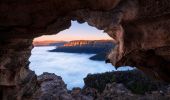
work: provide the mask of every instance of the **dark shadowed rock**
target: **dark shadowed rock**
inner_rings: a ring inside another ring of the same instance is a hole
[[[28,58],[31,54],[33,38],[38,37],[36,36],[55,34],[67,29],[71,26],[71,20],[76,20],[81,23],[86,22],[91,26],[95,27],[105,32],[115,40],[116,46],[111,52],[108,56],[109,61],[114,65],[118,67],[126,65],[130,66],[134,66],[139,69],[151,76],[157,79],[166,81],[170,82],[170,13],[170,0],[1,0],[0,3],[0,89],[3,96],[0,96],[0,99],[5,100],[28,100],[34,94],[31,92],[27,93],[27,88],[30,92],[38,87],[35,74],[30,75],[29,64]],[[60,98],[63,98],[62,94]]]
[[[66,86],[66,85],[60,76],[58,76],[54,74],[46,73],[41,74],[43,75],[38,76],[38,81],[40,85],[40,89],[36,92],[34,97],[32,98],[38,98],[38,100],[73,100],[72,96],[69,94],[68,93]]]

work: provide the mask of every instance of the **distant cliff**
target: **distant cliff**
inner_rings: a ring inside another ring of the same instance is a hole
[[[66,43],[68,42],[62,41],[34,41],[33,44],[35,46],[62,46]]]
[[[93,60],[97,60],[101,61],[105,60],[105,58],[107,54],[107,51],[108,53],[111,49],[112,48],[114,47],[114,42],[111,40],[90,40],[92,41],[88,40],[75,40],[77,41],[72,41],[63,45],[63,46],[56,47],[56,49],[52,50],[49,51],[52,52],[60,52],[75,53],[81,53],[92,54],[96,54],[95,57],[92,57],[89,59]]]
[[[74,46],[81,47],[85,47],[83,46],[88,47],[104,47],[102,46],[107,47],[113,46],[113,41],[111,40],[74,40],[76,41],[72,41],[68,43],[64,44],[64,47],[76,47]]]

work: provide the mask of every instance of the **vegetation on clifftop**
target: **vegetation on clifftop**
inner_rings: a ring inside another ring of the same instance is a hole
[[[120,71],[108,72],[100,74],[89,74],[85,79],[84,77],[85,86],[84,88],[88,87],[97,89],[101,94],[105,88],[107,84],[116,82],[117,83],[121,83],[125,85],[127,89],[131,90],[134,93],[139,94],[143,94],[147,92],[154,91],[155,91],[167,85],[168,84],[157,81],[153,80],[145,75],[145,74],[140,71],[135,69],[136,70],[126,71]]]

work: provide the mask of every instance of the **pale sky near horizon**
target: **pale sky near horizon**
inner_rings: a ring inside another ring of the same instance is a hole
[[[58,34],[52,35],[45,35],[34,39],[34,41],[41,41],[50,40],[65,41],[80,40],[99,40],[108,39],[112,39],[112,38],[101,30],[99,30],[94,27],[89,26],[87,23],[80,24],[76,21],[72,21],[72,24],[70,28],[60,32]]]

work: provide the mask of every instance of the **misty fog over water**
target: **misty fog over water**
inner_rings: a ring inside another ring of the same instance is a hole
[[[81,87],[81,89],[84,85],[83,78],[85,78],[90,72],[91,74],[98,73],[102,73],[104,72],[116,70],[111,64],[107,64],[103,61],[95,61],[88,59],[92,56],[96,54],[82,54],[55,52],[48,52],[48,50],[51,50],[57,47],[53,46],[44,46],[42,47],[34,47],[33,51],[32,49],[32,54],[29,60],[31,62],[30,67],[31,70],[35,71],[36,74],[39,75],[43,73],[44,72],[54,73],[59,76],[61,76],[64,81],[67,85],[68,90],[69,89],[71,89],[74,87]],[[119,70],[129,70],[132,68],[126,67],[122,68],[117,69]]]

